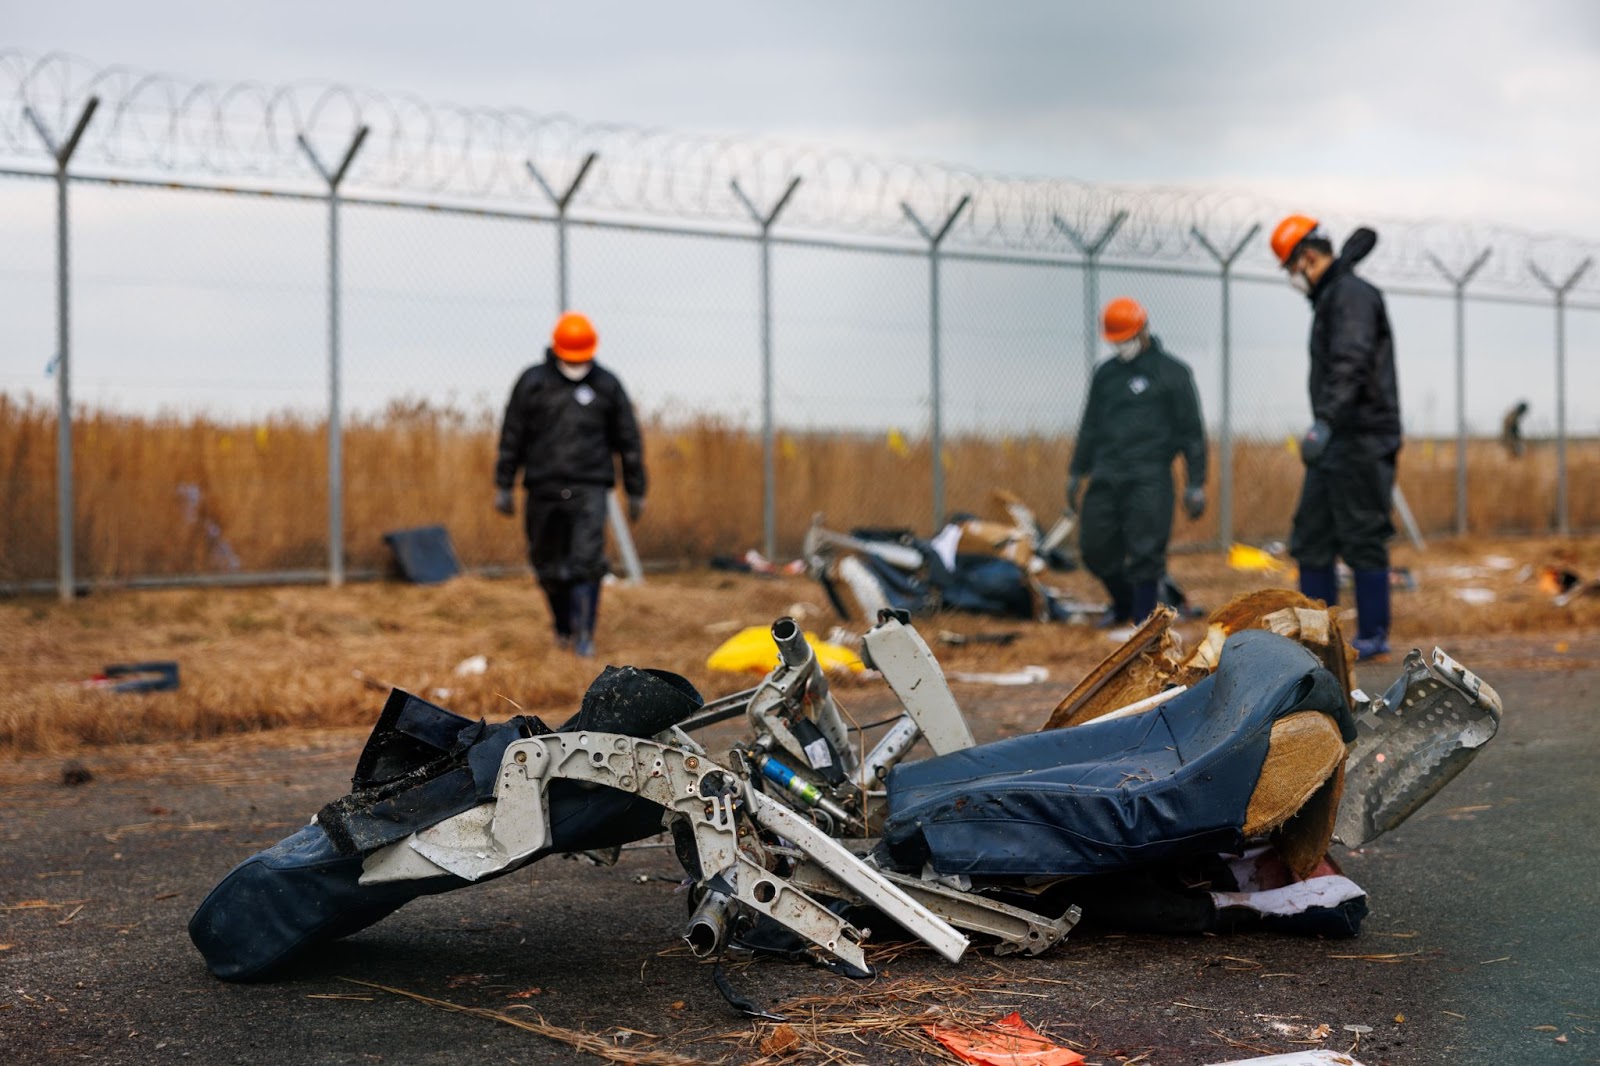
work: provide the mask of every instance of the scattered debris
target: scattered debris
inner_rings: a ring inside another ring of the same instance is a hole
[[[988,645],[1007,646],[1014,642],[1022,635],[1020,631],[1014,630],[990,633],[961,634],[948,630],[940,630],[937,635],[941,644],[951,646]]]
[[[63,786],[74,787],[86,784],[94,780],[94,775],[86,765],[77,760],[71,760],[63,766],[61,774],[61,782]]]
[[[754,626],[743,629],[728,639],[707,658],[706,665],[709,669],[729,672],[765,674],[779,666],[779,652],[769,626]],[[823,669],[862,672],[865,668],[860,657],[851,649],[821,640],[816,634],[807,632],[805,636]]]
[[[1484,606],[1494,603],[1498,597],[1492,589],[1474,586],[1457,588],[1453,590],[1454,595],[1463,602],[1472,606]]]
[[[948,1026],[927,1026],[925,1031],[964,1062],[987,1066],[1075,1066],[1086,1061],[1083,1055],[1052,1043],[1025,1023],[1018,1012],[1014,1012],[980,1029],[957,1028]]]
[[[1235,571],[1258,573],[1278,573],[1287,570],[1287,565],[1265,550],[1244,543],[1235,543],[1230,546],[1227,557],[1227,565]]]
[[[463,659],[455,667],[453,672],[455,676],[460,677],[480,676],[486,674],[488,667],[488,660],[486,656],[480,654]]]
[[[774,563],[757,550],[751,548],[741,556],[719,555],[713,556],[709,562],[710,569],[739,573],[748,573],[764,577],[773,577],[782,575],[797,576],[805,573],[806,565],[803,559],[798,559],[782,564]]]
[[[175,661],[148,661],[133,663],[120,663],[107,665],[98,673],[83,682],[84,687],[107,689],[117,694],[133,694],[171,691],[179,688],[179,664]]]
[[[457,576],[463,571],[447,529],[440,524],[385,532],[381,537],[393,554],[396,570],[404,580],[421,585],[439,584]]]
[[[1212,1064],[1212,1066],[1363,1066],[1358,1061],[1345,1054],[1324,1049],[1316,1049],[1262,1057]]]
[[[1003,686],[1021,686],[1042,683],[1049,680],[1049,670],[1043,666],[1027,665],[1017,670],[1008,672],[967,672],[953,671],[947,675],[950,680],[964,683]]]

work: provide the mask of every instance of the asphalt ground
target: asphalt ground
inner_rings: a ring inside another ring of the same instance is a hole
[[[334,731],[98,752],[83,759],[94,779],[67,787],[59,758],[0,765],[0,1063],[208,1063],[556,1063],[601,1061],[589,1053],[483,1015],[452,1012],[373,985],[597,1035],[624,1059],[645,1047],[703,1061],[754,1062],[772,1026],[740,1019],[717,994],[708,969],[680,946],[686,904],[675,892],[680,871],[668,850],[632,850],[613,868],[553,858],[486,885],[418,901],[270,983],[232,986],[210,977],[184,931],[195,905],[235,862],[290,833],[324,802],[345,791],[363,735]],[[1368,1065],[1600,1063],[1600,667],[1542,668],[1547,638],[1505,638],[1451,649],[1500,690],[1507,710],[1500,734],[1462,775],[1406,824],[1358,853],[1335,852],[1346,872],[1368,891],[1371,912],[1359,939],[1336,942],[1255,934],[1224,937],[1125,936],[1082,930],[1040,958],[998,958],[978,950],[954,967],[921,950],[880,954],[880,977],[857,983],[802,964],[764,960],[731,968],[737,989],[768,1007],[815,996],[796,1026],[890,1010],[967,1009],[998,1017],[1012,1011],[1095,1063],[1203,1064],[1318,1047],[1337,1049]],[[958,689],[982,740],[1042,711],[1027,690]],[[839,1063],[920,1062],[928,1057],[865,1026],[828,1037]],[[1369,688],[1394,677],[1398,663],[1362,671]]]

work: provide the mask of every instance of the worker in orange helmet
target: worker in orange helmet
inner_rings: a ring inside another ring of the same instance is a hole
[[[1339,595],[1336,561],[1341,557],[1353,571],[1357,609],[1357,636],[1350,642],[1361,659],[1387,654],[1390,623],[1390,581],[1388,543],[1394,532],[1391,513],[1396,464],[1402,434],[1391,327],[1381,291],[1352,271],[1376,246],[1375,232],[1357,228],[1335,257],[1332,242],[1313,217],[1291,214],[1279,223],[1270,238],[1271,249],[1295,288],[1306,295],[1313,306],[1309,385],[1313,424],[1299,443],[1306,474],[1294,518],[1289,550],[1299,565],[1301,592],[1333,606]]]
[[[1166,557],[1174,510],[1173,458],[1183,455],[1187,487],[1182,502],[1191,521],[1204,513],[1207,449],[1197,392],[1189,366],[1167,352],[1149,331],[1147,311],[1136,301],[1122,296],[1107,303],[1102,316],[1102,333],[1115,353],[1095,369],[1070,465],[1067,492],[1068,506],[1080,512],[1080,552],[1085,567],[1104,584],[1112,600],[1107,623],[1141,622],[1155,610],[1166,571]]]
[[[607,496],[616,483],[616,467],[619,459],[630,522],[640,520],[647,486],[641,436],[630,400],[616,376],[593,361],[599,338],[589,318],[569,311],[557,320],[544,361],[526,369],[514,385],[503,420],[495,469],[496,509],[507,516],[515,514],[513,488],[519,468],[525,485],[524,522],[531,564],[548,600],[558,645],[592,658],[601,582],[609,567],[603,554]]]

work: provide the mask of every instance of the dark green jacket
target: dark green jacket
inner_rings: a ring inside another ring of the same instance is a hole
[[[1168,469],[1175,454],[1184,455],[1188,486],[1203,485],[1206,473],[1207,447],[1193,375],[1186,364],[1167,353],[1154,335],[1144,351],[1130,361],[1110,357],[1096,368],[1068,473],[1109,481],[1146,478]]]

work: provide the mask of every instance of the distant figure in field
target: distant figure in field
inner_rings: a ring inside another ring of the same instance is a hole
[[[647,486],[641,436],[631,403],[617,377],[593,361],[598,342],[594,326],[582,314],[566,313],[557,321],[544,361],[525,369],[516,383],[506,407],[495,470],[496,509],[507,516],[515,514],[513,490],[519,468],[525,485],[524,516],[531,565],[548,599],[558,645],[582,657],[592,657],[601,581],[609,568],[603,552],[608,494],[614,486],[619,459],[630,521],[640,520]]]
[[[1525,447],[1521,423],[1528,410],[1528,403],[1522,400],[1507,412],[1503,420],[1501,441],[1509,456],[1514,459],[1523,457]]]

